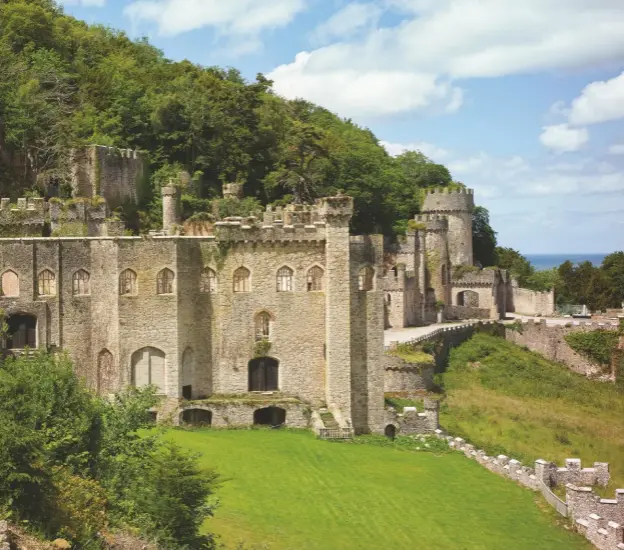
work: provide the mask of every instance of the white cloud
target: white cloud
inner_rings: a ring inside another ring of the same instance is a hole
[[[585,87],[580,96],[572,101],[569,117],[570,123],[574,125],[586,125],[599,123],[624,118],[624,72],[618,76],[606,81],[600,81],[594,82]]]
[[[172,36],[204,27],[215,27],[222,35],[255,35],[264,30],[287,25],[307,6],[305,0],[144,0],[135,0],[124,8],[124,14],[132,19],[135,23],[145,22],[157,24],[159,34]]]
[[[561,153],[578,151],[586,145],[589,140],[589,133],[587,129],[583,128],[572,128],[567,124],[557,124],[559,125],[545,126],[540,137],[542,144],[553,151]]]
[[[377,21],[383,12],[382,7],[374,3],[366,3],[354,2],[347,5],[333,15],[326,21],[317,27],[313,34],[314,38],[319,42],[324,43],[334,38],[338,38],[345,39],[357,31],[362,29]]]
[[[81,5],[87,7],[102,7],[106,4],[106,0],[61,0],[60,4],[67,5]]]
[[[397,156],[407,151],[419,151],[435,162],[441,162],[449,155],[448,151],[435,145],[425,142],[418,142],[406,144],[392,143],[384,141],[380,141],[381,144],[391,156]]]
[[[620,0],[440,0],[378,0],[377,5],[406,14],[407,18],[397,26],[373,28],[356,40],[343,40],[311,52],[300,53],[291,63],[278,67],[267,76],[275,80],[275,91],[288,97],[303,97],[347,116],[398,113],[428,108],[432,105],[452,111],[462,106],[462,94],[456,81],[467,78],[491,77],[564,68],[580,68],[620,59],[624,56],[624,15]]]
[[[624,144],[615,144],[611,146],[610,145],[608,152],[612,155],[624,155]]]

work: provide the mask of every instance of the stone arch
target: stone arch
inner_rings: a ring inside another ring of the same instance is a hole
[[[393,278],[397,279],[399,274],[398,266],[394,265],[390,270],[391,274]]]
[[[457,293],[457,305],[462,306],[478,308],[479,306],[479,296],[478,292],[471,290],[465,290]]]
[[[54,273],[49,269],[44,269],[39,273],[37,282],[38,294],[40,296],[52,296],[56,295],[56,278]]]
[[[97,392],[103,395],[114,393],[116,390],[114,360],[112,353],[108,349],[104,349],[98,354],[97,363]]]
[[[182,358],[181,378],[182,394],[183,398],[188,399],[193,399],[193,386],[195,382],[195,355],[193,349],[188,346],[183,353]]]
[[[136,295],[138,292],[137,275],[134,271],[130,269],[126,269],[120,274],[119,279],[119,294],[123,296],[126,295]]]
[[[281,427],[286,421],[286,410],[281,407],[269,407],[258,409],[254,412],[254,425],[266,425],[274,427]]]
[[[294,270],[288,266],[284,265],[278,269],[276,279],[276,288],[277,292],[294,292]]]
[[[167,268],[163,268],[157,275],[157,294],[161,295],[174,294],[174,287],[175,275],[173,271]]]
[[[254,323],[255,337],[255,341],[271,340],[273,325],[274,318],[269,312],[265,311],[261,311],[255,316]]]
[[[149,385],[155,385],[158,394],[165,394],[166,359],[166,355],[162,350],[152,347],[144,347],[134,352],[131,359],[132,371],[132,384],[136,387],[143,387]]]
[[[90,275],[85,269],[80,269],[74,273],[72,279],[72,291],[73,295],[90,295]]]
[[[309,292],[318,292],[324,290],[324,269],[317,265],[313,265],[308,271],[306,277],[306,290]]]
[[[211,410],[200,408],[185,408],[180,414],[181,423],[190,425],[203,426],[210,426],[212,423],[213,414]]]
[[[279,391],[279,361],[272,357],[257,357],[248,362],[248,387],[249,391]]]
[[[374,286],[375,271],[372,266],[367,265],[362,267],[359,271],[358,278],[358,287],[360,291],[369,291],[373,290]]]
[[[392,440],[394,440],[396,436],[397,430],[396,426],[392,424],[388,424],[385,428],[384,431],[384,435],[388,438]]]
[[[33,315],[24,313],[17,313],[9,316],[6,321],[8,328],[6,339],[6,349],[13,350],[28,348],[37,348],[37,317]]]
[[[0,296],[9,297],[19,297],[19,277],[15,271],[9,269],[4,272],[0,278]]]
[[[251,272],[246,267],[242,266],[234,271],[233,278],[233,291],[237,293],[240,292],[251,292]]]

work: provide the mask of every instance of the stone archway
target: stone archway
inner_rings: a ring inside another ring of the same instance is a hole
[[[10,315],[7,320],[7,324],[8,328],[6,340],[6,348],[10,350],[15,350],[27,348],[37,348],[37,318],[33,315],[22,313]]]
[[[266,425],[274,427],[278,427],[282,425],[286,422],[286,410],[278,407],[268,407],[266,408],[259,409],[254,412],[254,425]]]
[[[204,409],[196,408],[190,408],[182,411],[181,415],[181,419],[182,423],[190,425],[203,426],[210,426],[212,422],[212,411]]]
[[[165,394],[165,372],[166,368],[165,364],[166,358],[165,353],[161,350],[151,347],[145,347],[133,353],[132,358],[132,382],[135,387],[143,387],[148,385],[152,385],[156,386],[158,394]]]
[[[479,308],[479,295],[476,291],[468,290],[457,293],[457,305],[460,306]]]
[[[396,436],[396,428],[397,427],[392,424],[390,424],[385,427],[384,431],[384,435],[388,438],[392,440],[394,440]]]
[[[279,387],[279,361],[271,357],[259,357],[251,360],[248,365],[248,388],[250,392],[255,391],[278,391]]]

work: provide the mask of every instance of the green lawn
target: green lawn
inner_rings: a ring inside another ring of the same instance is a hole
[[[202,465],[218,470],[226,480],[218,492],[221,503],[215,518],[207,522],[206,529],[221,535],[228,549],[243,541],[247,547],[302,550],[398,549],[481,549],[534,550],[590,548],[582,538],[556,525],[552,515],[541,510],[533,493],[495,475],[457,453],[438,455],[431,453],[402,451],[390,448],[319,441],[307,433],[267,430],[213,431],[207,429],[194,431],[170,430],[165,437],[190,450],[200,452]]]

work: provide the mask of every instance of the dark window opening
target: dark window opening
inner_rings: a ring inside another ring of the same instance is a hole
[[[286,422],[286,412],[284,409],[276,407],[269,407],[254,411],[254,425],[266,425],[274,427],[280,427]]]
[[[192,385],[186,385],[182,387],[182,397],[187,400],[191,400],[192,398]]]
[[[396,427],[393,425],[387,425],[385,428],[384,433],[386,437],[392,440],[394,440],[396,436]]]
[[[249,362],[249,391],[277,391],[279,383],[278,371],[279,369],[279,362],[275,359],[267,357],[254,359]]]
[[[6,345],[7,349],[12,349],[37,348],[37,343],[36,332],[37,320],[35,316],[23,314],[24,315],[13,315],[9,317],[7,321],[8,329],[8,333],[6,341]]]
[[[210,426],[212,421],[212,412],[208,410],[200,409],[188,409],[183,411],[182,415],[182,419],[183,423],[191,425],[205,425]]]
[[[157,422],[158,418],[158,413],[155,411],[148,411],[149,418],[150,422],[155,423]]]

